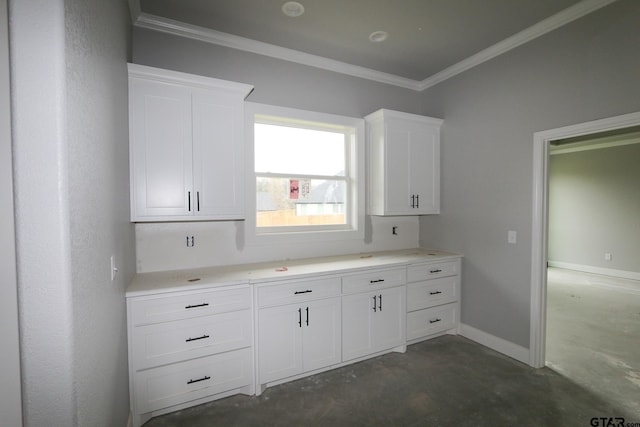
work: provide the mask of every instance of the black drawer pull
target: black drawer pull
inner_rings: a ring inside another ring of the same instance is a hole
[[[204,377],[199,379],[193,380],[192,379],[187,382],[187,384],[191,384],[203,381],[210,380],[211,378],[212,377],[206,376]]]
[[[312,293],[312,290],[305,290],[303,291],[295,291],[294,294],[295,295],[299,294]]]
[[[442,294],[442,291],[430,291],[429,294],[431,295],[435,295]]]
[[[205,335],[199,337],[193,338],[189,338],[185,340],[185,342],[198,341],[196,340],[206,339],[210,338],[210,336],[205,334]]]
[[[203,303],[201,304],[193,305],[189,305],[185,307],[185,309],[189,309],[202,307],[209,306],[209,304],[207,303]]]
[[[433,269],[435,270],[430,270],[430,273],[438,273],[443,271],[440,269]]]
[[[370,280],[370,284],[378,283],[386,281],[383,279],[378,279],[376,280]]]
[[[377,295],[374,295],[373,298],[373,311],[376,312],[377,312]]]
[[[436,323],[441,321],[443,319],[437,318],[433,320],[429,320],[429,323],[432,324]]]

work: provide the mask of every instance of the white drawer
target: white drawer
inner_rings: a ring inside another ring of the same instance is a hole
[[[451,329],[456,326],[456,316],[457,304],[450,304],[411,312],[407,314],[407,340],[411,340],[424,337]]]
[[[181,361],[250,346],[252,340],[251,313],[249,309],[239,311],[162,323],[133,327],[132,351],[134,371]]]
[[[331,297],[340,295],[340,278],[334,277],[312,280],[294,280],[286,282],[278,282],[277,284],[261,285],[258,289],[258,304],[260,307],[286,304]]]
[[[407,311],[412,311],[458,301],[458,296],[457,292],[458,286],[459,276],[452,276],[443,278],[425,281],[416,283],[412,283],[407,286]]]
[[[204,291],[167,294],[158,297],[148,298],[135,298],[128,301],[130,307],[131,323],[135,325],[149,324],[184,319],[251,308],[251,288],[247,286],[241,288],[210,290]]]
[[[396,269],[389,269],[375,270],[344,276],[342,280],[342,289],[343,293],[350,293],[366,291],[391,287],[406,284],[406,268],[398,268]]]
[[[417,282],[434,278],[456,275],[459,274],[458,267],[459,263],[456,261],[449,261],[447,262],[417,265],[412,265],[407,268],[407,278],[408,282]]]
[[[242,387],[251,384],[252,370],[252,353],[250,348],[246,348],[202,358],[142,371],[135,373],[135,390],[136,408],[138,413],[145,413],[188,402],[197,399]]]

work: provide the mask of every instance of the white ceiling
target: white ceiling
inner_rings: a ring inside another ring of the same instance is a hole
[[[287,0],[130,0],[135,25],[207,41],[218,44],[418,90],[428,87],[608,4],[616,0],[298,0],[305,8],[304,14],[294,18],[283,15],[281,7]],[[388,39],[380,43],[372,43],[368,34],[380,30],[389,32]]]

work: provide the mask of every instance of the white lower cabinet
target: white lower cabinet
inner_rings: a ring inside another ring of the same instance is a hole
[[[250,284],[197,291],[172,292],[127,298],[129,347],[130,396],[134,427],[139,426],[154,416],[236,393],[253,394],[254,362],[252,318],[252,294]]]
[[[414,257],[403,264],[369,267],[348,265],[345,270],[327,268],[320,273],[299,273],[295,278],[274,280],[270,269],[264,270],[265,277],[234,285],[208,286],[187,291],[146,288],[144,293],[127,292],[131,408],[134,427],[138,427],[152,417],[237,393],[260,394],[265,387],[289,381],[392,351],[404,352],[408,344],[457,331],[460,313],[460,257],[450,255],[439,260],[416,261]]]
[[[346,361],[396,347],[404,345],[405,341],[405,318],[403,314],[405,310],[405,288],[403,286],[352,295],[344,296],[342,305],[343,317],[342,337],[343,341],[343,360]]]
[[[352,294],[344,294],[342,300],[342,322],[343,362],[396,347],[405,345],[406,315],[406,268],[399,269],[375,270],[348,276],[343,278],[343,292],[356,292]]]
[[[451,261],[434,263],[410,265],[407,269],[408,282],[407,287],[407,333],[406,338],[408,343],[413,343],[447,333],[456,333],[460,315],[460,259]]]
[[[341,322],[340,297],[283,306],[261,309],[259,313],[259,359],[260,385],[339,363],[341,362],[341,351],[340,328]]]
[[[258,384],[262,385],[337,364],[341,362],[341,319],[340,278],[329,278],[284,282],[260,286],[257,291],[259,308],[257,313],[258,353]]]

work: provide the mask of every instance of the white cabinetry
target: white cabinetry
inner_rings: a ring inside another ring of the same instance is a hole
[[[445,262],[410,265],[407,269],[407,342],[412,343],[449,332],[455,333],[459,324],[460,306],[460,259]]]
[[[245,285],[213,290],[191,291],[127,298],[129,349],[130,384],[130,396],[134,427],[139,426],[153,416],[172,411],[236,393],[253,394],[252,297],[250,285]]]
[[[440,128],[443,120],[383,109],[365,117],[367,125],[369,156],[369,214],[374,215],[407,215],[438,214],[440,209]]]
[[[341,323],[340,278],[318,278],[309,280],[298,280],[259,285],[257,292],[258,309],[257,320],[258,346],[258,384],[262,385],[340,363],[341,359],[341,338],[340,329]]]
[[[397,347],[399,351],[404,351],[405,333],[406,293],[405,289],[406,277],[406,268],[384,270],[375,270],[343,277],[342,318],[342,336],[343,362]]]
[[[251,86],[242,84],[137,65],[129,63],[131,221],[147,221],[244,219],[244,166],[243,112],[244,98],[253,90]]]

